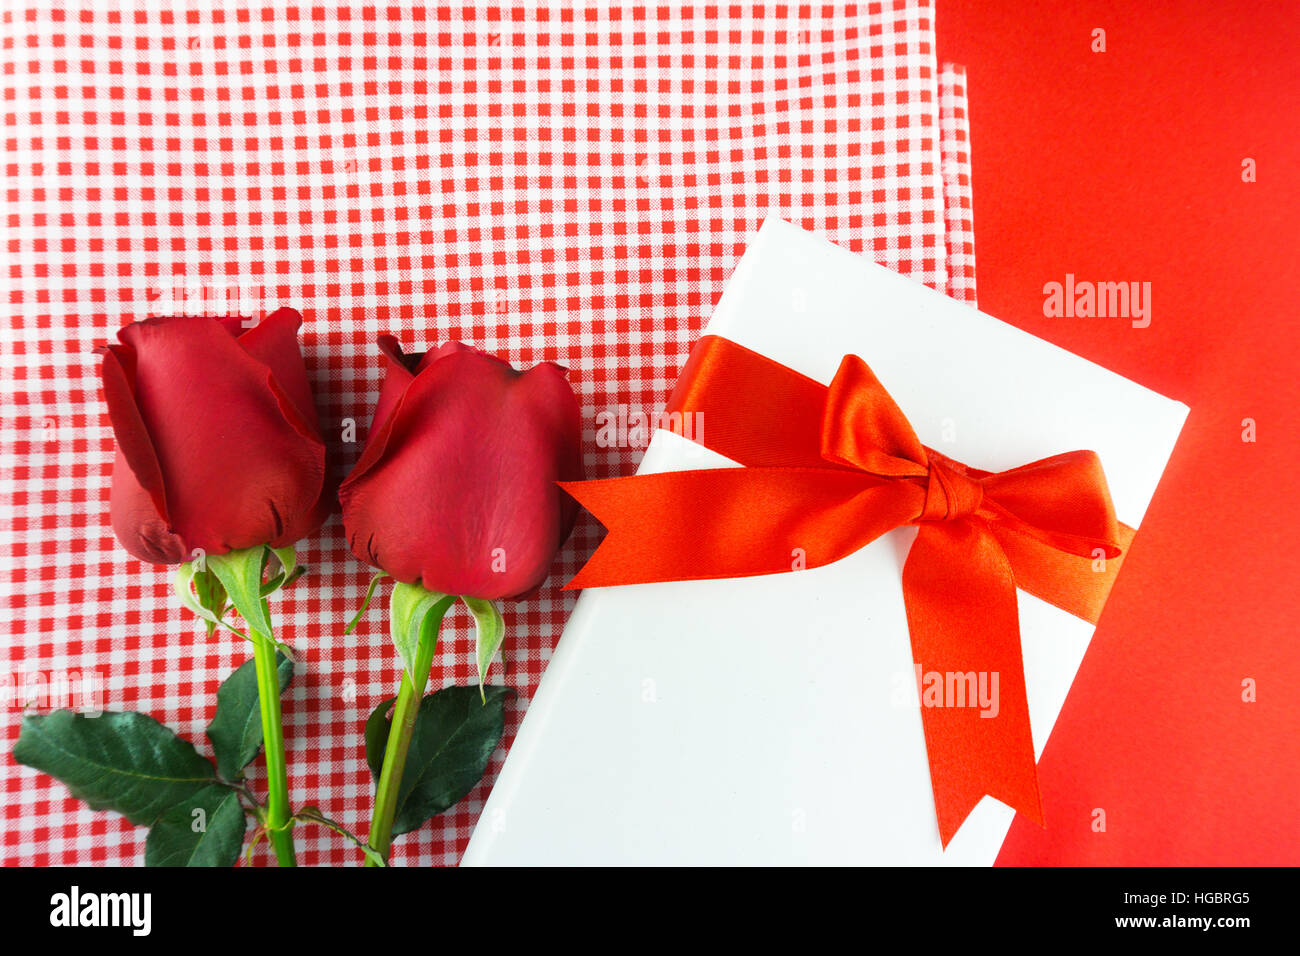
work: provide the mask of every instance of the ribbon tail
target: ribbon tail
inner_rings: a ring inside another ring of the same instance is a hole
[[[836,469],[761,467],[671,472],[559,484],[605,526],[609,533],[567,589],[695,579],[744,577],[818,567],[846,557],[886,532],[910,521],[919,511],[925,492],[913,483],[893,482],[858,472]]]
[[[1090,558],[1059,550],[1029,535],[993,525],[992,530],[1012,566],[1016,584],[1018,588],[1095,625],[1099,620],[1113,585],[1135,535],[1133,528],[1117,523],[1114,542],[1121,552],[1119,556],[1107,558],[1100,546]]]
[[[985,793],[1044,825],[1026,697],[1014,577],[1007,557],[982,520],[966,519],[922,524],[903,568],[903,588],[922,707],[922,719],[941,841],[945,848]]]

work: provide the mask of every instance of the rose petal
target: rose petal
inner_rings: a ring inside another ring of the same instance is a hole
[[[533,589],[545,579],[555,553],[571,528],[576,506],[554,483],[580,473],[579,410],[571,389],[557,367],[544,365],[522,375],[500,360],[466,348],[444,348],[442,357],[428,364],[402,396],[340,491],[346,527],[353,552],[407,583],[419,580],[429,589],[489,599],[510,597]]]
[[[161,466],[171,526],[191,546],[213,553],[283,540],[287,531],[302,529],[304,517],[318,506],[324,479],[324,448],[313,422],[277,382],[270,368],[253,357],[212,318],[177,318],[135,323],[119,335],[136,353],[135,400]]]
[[[194,557],[181,536],[172,531],[166,518],[159,513],[149,492],[142,486],[120,448],[114,459],[110,499],[110,518],[114,532],[125,549],[135,557],[152,564],[180,564]]]
[[[101,375],[108,411],[124,466],[133,473],[135,485],[150,498],[152,513],[166,524],[168,513],[163,475],[157,454],[135,398],[136,365],[134,351],[121,345],[106,345],[95,350],[102,356]]]
[[[238,341],[247,353],[269,368],[277,383],[312,427],[314,432],[319,435],[318,415],[297,335],[302,319],[295,309],[281,308],[263,319],[259,324],[240,335]]]
[[[400,344],[395,337],[385,334],[378,337],[378,346],[385,359],[386,374],[376,406],[371,418],[371,423],[367,436],[367,446],[371,443],[408,386],[414,381],[415,376],[410,370],[416,357],[404,355]]]

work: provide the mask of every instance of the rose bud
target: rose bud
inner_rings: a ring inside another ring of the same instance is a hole
[[[325,492],[325,449],[297,336],[301,315],[284,307],[247,330],[239,318],[186,317],[152,318],[128,325],[117,333],[120,343],[101,346],[103,387],[118,448],[113,470],[110,517],[116,535],[128,552],[155,565],[189,562],[198,548],[210,556],[259,545],[287,546],[318,528],[331,503]]]
[[[378,340],[388,368],[361,459],[339,489],[345,529],[354,554],[406,584],[420,584],[429,591],[487,600],[522,597],[545,581],[553,558],[573,527],[577,505],[556,483],[581,476],[580,410],[563,368],[548,362],[521,373],[500,359],[452,341],[432,353],[404,355],[395,337],[383,335]]]

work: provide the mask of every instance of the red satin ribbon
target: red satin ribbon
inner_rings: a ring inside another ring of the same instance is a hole
[[[922,445],[897,406],[860,357],[846,355],[829,387],[721,337],[705,336],[693,351],[667,409],[674,423],[701,423],[704,445],[746,466],[561,484],[609,530],[605,540],[567,588],[771,574],[832,563],[855,552],[889,530],[911,523],[920,526],[901,576],[914,660],[922,672],[999,674],[999,708],[996,717],[982,717],[979,706],[922,706],[922,717],[939,829],[944,847],[986,792],[1043,825],[1024,683],[1016,594],[1018,587],[1095,624],[1133,532],[1116,521],[1099,458],[1091,451],[1069,452],[996,474],[971,468]]]

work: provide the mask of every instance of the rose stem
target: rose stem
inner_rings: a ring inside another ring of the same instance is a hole
[[[296,866],[296,856],[289,822],[290,818],[286,764],[275,644],[267,637],[250,627],[249,632],[254,644],[254,654],[266,759],[268,795],[267,799],[266,820],[270,842],[280,867]]]
[[[438,629],[446,609],[436,610],[430,612],[422,623],[415,658],[415,680],[404,668],[394,710],[376,795],[368,841],[370,847],[378,852],[384,861],[388,860],[392,839],[392,829],[402,777],[420,704],[428,679],[436,646]],[[366,858],[365,867],[379,865],[371,858]]]

